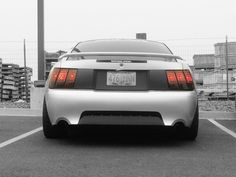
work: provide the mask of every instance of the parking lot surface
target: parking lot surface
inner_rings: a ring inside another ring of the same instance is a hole
[[[122,177],[127,176],[131,177],[176,176],[182,177],[187,176],[209,176],[220,177],[235,176],[236,172],[236,138],[206,119],[200,119],[199,134],[196,141],[193,142],[170,137],[167,130],[156,130],[145,127],[134,129],[136,128],[96,128],[90,127],[86,128],[82,131],[70,131],[69,137],[60,139],[49,140],[44,138],[41,128],[41,117],[7,117],[1,116],[0,121],[0,176],[8,177],[21,176],[53,176],[112,177]],[[236,120],[216,120],[216,122],[232,132],[236,132]],[[31,132],[24,136],[20,136],[28,132]],[[35,132],[30,131],[37,129]]]

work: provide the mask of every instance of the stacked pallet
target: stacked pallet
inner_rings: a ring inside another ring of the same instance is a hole
[[[19,99],[19,93],[18,89],[19,83],[19,65],[13,64],[2,64],[2,101],[15,100]]]
[[[2,101],[2,60],[0,57],[0,101]]]
[[[19,65],[15,64],[8,64],[2,63],[2,59],[0,57],[0,101],[15,101],[20,99],[24,99],[25,100],[30,101],[30,88],[32,84],[31,80],[32,72],[32,68],[26,67],[26,75],[24,67],[19,67]],[[26,79],[27,77],[27,81],[26,83]]]
[[[31,83],[32,69],[28,67],[26,67],[26,75],[25,74],[25,69],[24,67],[20,67],[19,70],[19,94],[21,99],[28,101],[30,100],[30,91]],[[27,82],[26,80],[27,77]],[[24,77],[26,76],[26,78]]]

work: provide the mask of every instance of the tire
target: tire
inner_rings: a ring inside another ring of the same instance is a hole
[[[49,118],[47,109],[45,100],[44,99],[43,106],[43,114],[42,118],[43,130],[44,135],[46,138],[51,139],[57,138],[61,135],[59,134],[60,132],[58,126],[54,125],[51,124],[50,118]]]
[[[197,106],[194,116],[191,126],[192,127],[187,128],[189,127],[186,128],[185,135],[185,139],[193,141],[195,140],[198,134],[199,118],[199,111],[198,106]]]

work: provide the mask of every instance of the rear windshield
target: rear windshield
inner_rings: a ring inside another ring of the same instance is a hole
[[[168,47],[167,47],[162,43],[143,40],[93,40],[95,41],[80,42],[72,51],[72,53],[85,52],[138,52],[153,53],[172,54]],[[103,59],[105,60],[115,58],[120,58],[115,56],[110,57],[106,56],[96,56],[98,57],[92,56],[84,56],[82,57],[68,57],[67,60],[89,59],[94,58],[99,59]],[[142,57],[143,60],[154,59],[166,61],[176,61],[175,59],[171,58],[151,57]],[[136,57],[132,57],[128,56],[130,57],[122,57],[122,61],[123,59],[127,60]]]
[[[97,40],[93,41],[89,41],[80,43],[74,48],[72,52],[137,52],[156,53],[171,54],[171,51],[162,43],[149,41],[141,40]]]

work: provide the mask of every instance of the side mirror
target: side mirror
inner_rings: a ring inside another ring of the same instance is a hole
[[[46,81],[44,80],[36,80],[38,81],[34,81],[34,87],[45,87],[45,85]]]

